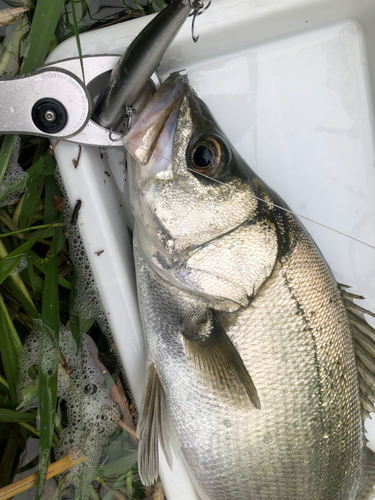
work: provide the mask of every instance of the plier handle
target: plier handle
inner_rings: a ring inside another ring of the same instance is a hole
[[[121,56],[113,55],[102,55],[100,56],[86,56],[82,58],[84,73],[84,80],[82,73],[81,62],[80,58],[72,58],[46,65],[30,74],[0,81],[0,133],[7,134],[27,134],[58,139],[62,139],[81,144],[103,146],[122,146],[121,134],[104,128],[94,122],[91,118],[93,107],[93,97],[88,90],[94,80],[101,76],[111,72],[118,62]]]

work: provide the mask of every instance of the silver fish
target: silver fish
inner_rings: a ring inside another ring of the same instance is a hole
[[[302,225],[276,193],[263,183],[232,147],[206,106],[177,74],[173,74],[164,83],[141,113],[125,140],[125,146],[132,157],[129,166],[131,204],[135,216],[134,247],[139,303],[148,352],[148,375],[138,432],[140,440],[139,470],[144,483],[153,482],[158,473],[158,439],[167,458],[171,462],[170,444],[179,448],[202,498],[214,500],[367,500],[374,498],[375,472],[374,455],[366,446],[362,419],[373,409],[375,378],[375,332],[364,319],[364,310],[353,303],[354,296],[336,282],[325,260]]]

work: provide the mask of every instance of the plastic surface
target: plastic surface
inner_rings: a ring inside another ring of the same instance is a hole
[[[163,78],[173,70],[187,69],[190,83],[207,104],[234,145],[261,178],[274,188],[297,213],[375,246],[375,185],[373,96],[375,88],[375,3],[370,0],[230,0],[214,0],[208,11],[197,19],[196,32],[201,37],[196,45],[192,42],[189,21],[185,25],[164,57],[159,71]],[[145,353],[138,313],[131,250],[126,226],[133,223],[127,200],[126,172],[121,148],[110,149],[102,160],[97,148],[83,147],[78,169],[73,168],[72,159],[77,157],[79,146],[67,143],[58,144],[56,154],[72,205],[78,198],[83,201],[79,224],[97,281],[136,401],[140,402],[144,379]],[[367,297],[360,305],[375,311],[375,250],[344,236],[302,219],[330,265],[338,281],[353,286],[352,291]],[[83,54],[121,54],[150,18],[144,18],[81,35]],[[172,475],[164,463],[161,472],[168,500],[196,499],[182,463]],[[71,39],[56,48],[48,62],[78,55],[75,40]],[[375,430],[370,445],[375,449]],[[375,425],[367,421],[366,426],[375,429]],[[93,253],[103,249],[104,253],[99,256]]]

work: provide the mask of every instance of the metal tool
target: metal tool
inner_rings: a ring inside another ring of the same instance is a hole
[[[82,59],[85,77],[85,84],[82,75],[81,62],[79,58],[68,59],[42,67],[31,74],[6,80],[0,80],[0,114],[1,118],[0,133],[7,134],[27,134],[68,140],[76,143],[101,146],[122,146],[122,133],[109,130],[100,126],[91,119],[95,92],[91,91],[96,79],[102,78],[108,75],[120,60],[120,56],[107,55],[109,56],[87,56]],[[160,85],[159,78],[155,72],[147,82],[155,91]],[[139,93],[144,89],[145,85],[139,89]],[[122,117],[126,120],[126,112]]]
[[[149,23],[134,40],[123,56],[104,55],[98,56],[87,56],[82,58],[84,78],[82,72],[81,61],[78,57],[43,66],[30,74],[5,80],[0,80],[0,134],[28,134],[66,140],[82,144],[102,146],[123,146],[122,138],[131,125],[132,114],[143,105],[146,97],[160,86],[160,80],[155,72],[165,52],[192,11],[199,14],[205,10],[201,1],[191,0],[172,0],[172,2]],[[95,85],[99,80],[99,90],[95,90]]]
[[[31,74],[16,78],[0,81],[0,112],[2,133],[29,134],[60,139],[65,139],[82,144],[103,146],[116,145],[122,145],[121,141],[115,142],[121,137],[121,133],[113,133],[110,139],[108,130],[101,127],[90,119],[93,107],[92,98],[87,89],[97,77],[112,70],[121,56],[91,56],[83,58],[86,86],[83,82],[81,66],[79,58],[69,59],[47,65]]]

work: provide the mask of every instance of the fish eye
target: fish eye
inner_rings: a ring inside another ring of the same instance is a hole
[[[199,168],[205,169],[211,165],[214,158],[214,152],[209,146],[204,144],[200,144],[195,149],[193,153],[192,159],[195,165]]]
[[[197,140],[192,147],[188,156],[189,165],[192,170],[203,173],[211,177],[216,177],[222,170],[225,165],[228,154],[225,147],[218,138],[210,136],[204,136]]]

